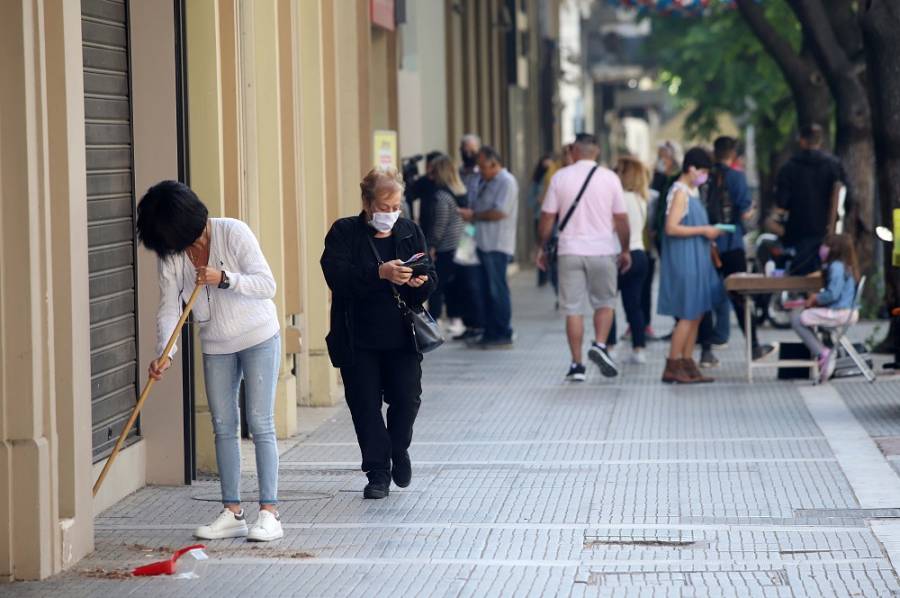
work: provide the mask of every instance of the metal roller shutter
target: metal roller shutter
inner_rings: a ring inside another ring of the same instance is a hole
[[[90,299],[93,457],[96,462],[109,454],[136,401],[137,382],[134,205],[127,13],[125,0],[81,0],[84,72]],[[135,429],[128,437],[132,442],[139,433]]]

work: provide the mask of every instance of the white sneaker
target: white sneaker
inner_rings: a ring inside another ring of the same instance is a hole
[[[194,534],[195,538],[207,540],[243,537],[248,536],[248,528],[243,511],[237,515],[227,508],[210,524],[199,527],[195,530]]]
[[[647,363],[647,359],[642,351],[631,352],[628,361],[631,364],[640,365],[644,365]]]
[[[282,538],[284,535],[283,529],[277,514],[267,510],[261,510],[257,521],[251,528],[246,538],[250,541],[268,542]]]
[[[466,327],[465,326],[460,318],[453,318],[446,327],[446,331],[449,336],[455,336],[461,334],[465,331]]]

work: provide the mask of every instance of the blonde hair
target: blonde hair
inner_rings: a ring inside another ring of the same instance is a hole
[[[397,169],[389,167],[385,168],[381,167],[377,167],[370,170],[363,179],[360,184],[361,194],[362,199],[366,204],[370,204],[375,201],[398,192],[402,193],[405,188],[403,180]]]
[[[624,190],[636,193],[645,200],[649,198],[649,190],[650,178],[649,171],[645,165],[637,158],[632,156],[623,156],[618,159],[615,170],[621,181]]]
[[[460,178],[457,168],[450,157],[442,154],[433,159],[429,167],[431,171],[434,181],[440,186],[446,187],[452,192],[457,195],[466,193],[466,188]]]

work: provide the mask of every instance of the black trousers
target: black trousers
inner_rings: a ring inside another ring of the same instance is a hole
[[[421,355],[409,350],[369,350],[356,348],[355,365],[341,368],[346,400],[350,410],[362,457],[361,470],[368,472],[390,472],[392,455],[404,452],[411,444],[414,423],[421,403]],[[382,414],[382,402],[388,405],[386,424]]]
[[[442,317],[445,304],[447,307],[448,317],[459,317],[451,315],[451,305],[456,297],[451,296],[451,291],[455,282],[457,266],[454,260],[455,255],[455,251],[448,251],[436,253],[435,266],[438,279],[438,286],[433,292],[429,300],[429,311],[435,319]]]
[[[746,272],[747,266],[746,254],[744,249],[737,249],[719,254],[722,264],[719,272],[723,279],[738,272]],[[715,324],[712,317],[712,312],[707,312],[701,322],[699,337],[701,345],[704,349],[709,349],[715,336]],[[742,332],[746,337],[744,308],[746,296],[735,293],[728,294]],[[751,343],[755,348],[759,344],[757,336],[755,319],[751,318]]]

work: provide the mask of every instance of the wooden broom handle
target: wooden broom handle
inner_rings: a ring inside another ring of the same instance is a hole
[[[149,377],[143,389],[127,423],[123,428],[110,455],[109,455],[99,476],[93,487],[93,496],[96,496],[111,466],[118,454],[128,434],[135,423],[155,381],[152,377]],[[171,335],[165,348],[159,359],[168,358],[175,344],[199,294],[204,285],[197,284],[174,330]]]

